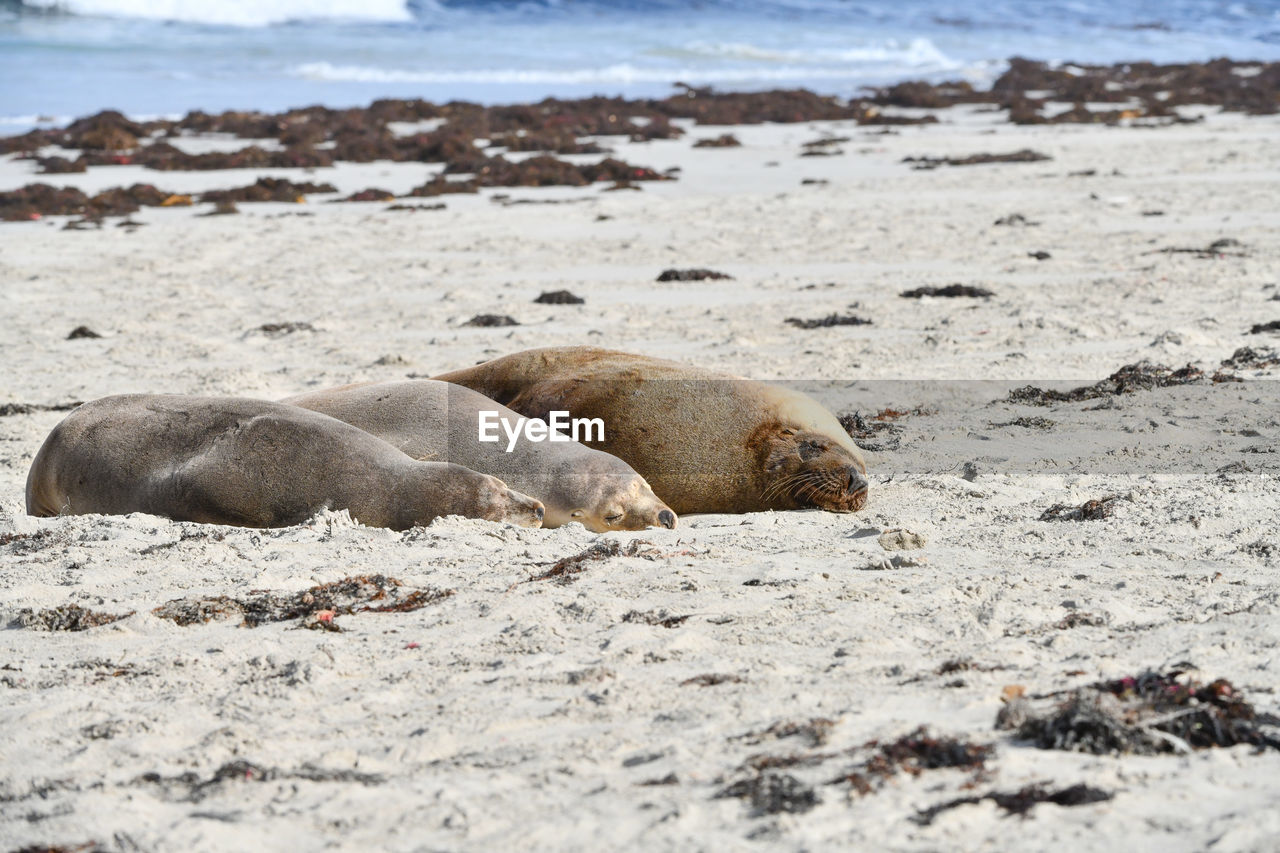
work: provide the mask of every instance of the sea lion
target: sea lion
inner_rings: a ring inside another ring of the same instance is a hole
[[[149,513],[178,520],[263,528],[300,524],[322,508],[347,509],[362,524],[402,530],[450,513],[537,528],[544,512],[540,502],[509,489],[499,479],[455,465],[415,461],[381,440],[341,421],[310,411],[263,400],[169,395],[124,395],[105,398],[79,406],[50,433],[33,462],[26,484],[27,512],[32,515]]]
[[[288,397],[281,402],[316,411],[346,422],[386,441],[414,458],[448,461],[496,476],[514,488],[537,498],[545,504],[544,527],[556,527],[576,520],[595,532],[642,529],[653,526],[676,527],[676,514],[656,497],[648,483],[628,464],[617,457],[574,441],[531,441],[526,438],[511,438],[499,429],[500,442],[479,441],[480,413],[486,411],[489,424],[500,418],[512,426],[523,416],[467,388],[433,380],[405,380],[374,383],[360,383]]]
[[[859,511],[867,502],[868,486],[863,455],[833,415],[810,397],[787,388],[729,376],[670,361],[590,347],[557,347],[529,350],[434,377],[471,388],[527,416],[545,418],[551,410],[567,410],[573,418],[601,418],[604,423],[604,439],[591,445],[621,458],[646,478],[661,499],[678,513],[719,512],[734,513],[814,507],[835,512]]]

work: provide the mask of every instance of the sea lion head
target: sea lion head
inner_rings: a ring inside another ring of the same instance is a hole
[[[438,494],[442,491],[447,491],[453,505],[445,512],[476,518],[507,523],[523,527],[537,528],[542,526],[546,508],[541,501],[510,488],[501,480],[490,475],[479,473],[458,465],[447,464],[443,467],[451,474],[453,479],[447,483],[437,479],[432,485],[432,491]],[[448,488],[441,489],[442,484]]]
[[[621,460],[609,456],[611,470],[605,471],[596,468],[588,478],[585,471],[579,471],[578,481],[569,488],[558,489],[558,494],[543,494],[547,507],[546,526],[551,527],[577,521],[596,533],[614,530],[641,530],[651,527],[676,528],[677,515],[656,496],[647,482]],[[560,482],[569,487],[570,482],[567,476]]]
[[[815,508],[835,512],[856,512],[864,507],[868,498],[868,483],[864,461],[850,440],[835,438],[823,431],[796,424],[781,424],[770,430],[764,443],[766,480],[764,495],[768,502],[778,508]]]

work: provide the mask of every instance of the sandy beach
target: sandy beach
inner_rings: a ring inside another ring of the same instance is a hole
[[[40,181],[89,191],[146,181],[176,194],[245,185],[264,175],[333,183],[339,193],[298,204],[239,204],[239,215],[201,217],[211,206],[141,209],[130,221],[66,231],[67,216],[0,225],[0,409],[0,846],[131,851],[330,848],[358,850],[1275,850],[1280,833],[1280,751],[1244,745],[1136,756],[1043,749],[994,726],[1006,699],[1022,694],[1043,705],[1081,685],[1182,668],[1204,683],[1224,678],[1263,714],[1280,714],[1276,651],[1280,643],[1280,409],[1274,384],[1280,333],[1250,329],[1280,319],[1280,118],[1203,109],[1204,122],[1170,126],[1012,125],[979,106],[955,106],[930,125],[877,128],[842,122],[686,127],[680,140],[601,139],[623,161],[679,176],[612,193],[599,186],[496,190],[412,201],[443,209],[388,210],[388,204],[326,202],[372,186],[403,194],[441,169],[419,163],[338,164],[337,168],[156,173],[137,166],[94,167],[84,174],[36,175],[32,160],[0,159],[0,190]],[[598,535],[576,526],[536,531],[453,517],[403,533],[362,527],[340,512],[280,530],[221,529],[149,516],[28,518],[22,491],[32,458],[69,403],[133,391],[273,398],[355,381],[426,377],[529,347],[589,344],[695,363],[751,378],[802,383],[839,415],[860,414],[872,492],[864,512],[683,516],[677,529]],[[152,611],[175,600],[283,596],[359,576],[388,576],[408,589],[452,592],[413,612],[340,612],[335,633],[293,617],[249,627],[237,616],[185,625]],[[1204,372],[1193,383],[1034,405],[1008,399],[1015,387],[1086,387],[1140,361]],[[988,750],[979,763],[878,773],[876,749],[919,730]],[[1080,805],[1038,804],[1019,817],[988,796],[1037,784],[1052,792],[1083,784],[1111,798]],[[125,618],[81,631],[47,630],[33,614],[71,604]],[[1026,150],[1048,159],[915,170],[905,159]],[[957,284],[986,289],[988,298],[902,297],[904,290]],[[733,279],[658,283],[663,269],[703,267]],[[1045,520],[1093,499],[1106,502],[1106,518]],[[924,547],[888,550],[897,529],[920,534]],[[582,305],[535,304],[540,293],[565,289]],[[518,326],[465,327],[480,314],[509,315]],[[833,314],[872,323],[801,328]],[[921,812],[962,797],[976,798],[923,821]],[[727,132],[741,147],[694,148]],[[810,157],[804,143],[843,136]]]

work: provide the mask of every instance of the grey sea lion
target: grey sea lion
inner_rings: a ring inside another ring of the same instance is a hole
[[[835,512],[859,511],[867,502],[868,486],[863,455],[833,415],[809,396],[780,386],[738,378],[671,361],[590,347],[555,347],[525,351],[434,377],[473,389],[529,417],[545,418],[550,410],[566,410],[574,418],[601,418],[606,438],[590,445],[622,458],[648,480],[656,494],[678,513],[743,512],[814,507]]]
[[[415,458],[444,460],[497,476],[512,487],[540,499],[547,507],[543,526],[554,527],[576,520],[595,532],[642,529],[653,526],[676,527],[676,514],[655,496],[647,481],[622,459],[574,441],[533,441],[501,433],[499,442],[479,441],[481,412],[492,425],[495,419],[513,425],[523,416],[470,389],[433,380],[406,380],[345,386],[288,397],[283,402],[335,417],[374,435]]]
[[[264,400],[170,395],[122,395],[90,402],[73,411],[50,433],[33,462],[26,484],[27,512],[33,515],[150,513],[178,520],[263,528],[299,524],[323,508],[346,509],[363,524],[401,530],[451,514],[538,527],[544,514],[541,502],[509,489],[499,479],[452,464],[415,461],[384,442],[350,425],[315,412]]]

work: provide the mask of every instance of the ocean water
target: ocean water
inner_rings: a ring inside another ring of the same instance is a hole
[[[966,79],[980,86],[994,80],[1012,55],[1055,61],[1104,62],[1133,60],[1280,59],[1280,0],[1070,0],[693,0],[153,0],[0,0],[0,134],[112,107],[136,116],[175,115],[194,109],[278,109],[319,103],[331,106],[361,105],[381,96],[499,103],[594,94],[662,97],[676,81],[731,90],[800,86],[850,97],[861,87],[912,79]]]

